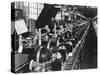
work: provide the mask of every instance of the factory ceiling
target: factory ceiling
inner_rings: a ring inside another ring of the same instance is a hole
[[[97,8],[95,7],[88,7],[84,6],[82,7],[77,7],[77,10],[83,14],[86,18],[95,18],[93,17],[97,16]]]
[[[85,16],[85,18],[87,18],[87,19],[92,19],[95,18],[97,16],[97,8],[96,7],[92,7],[92,6],[76,6],[76,5],[74,5],[72,6],[72,5],[66,5],[66,6],[63,6],[63,5],[49,5],[49,4],[45,4],[43,9],[40,15],[38,18],[36,22],[36,28],[41,28],[44,27],[46,24],[49,24],[51,22],[51,17],[55,17],[57,13],[57,12],[60,9],[66,8],[66,10],[71,10],[72,12],[73,10],[75,11],[75,10],[80,13],[81,15]],[[43,26],[41,27],[41,26]],[[75,9],[74,9],[75,8]],[[71,9],[72,9],[72,10]]]

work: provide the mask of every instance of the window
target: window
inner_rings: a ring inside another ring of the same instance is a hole
[[[61,20],[61,12],[58,12],[56,15],[55,19],[57,20]]]
[[[44,8],[44,4],[41,3],[33,3],[33,2],[15,2],[15,8],[17,8],[17,9],[23,9],[26,12],[28,13],[26,15],[28,16],[28,18],[30,18],[35,20],[37,20],[37,19],[39,16],[43,8]],[[27,9],[27,10],[26,9]],[[26,10],[26,11],[25,10]]]
[[[37,19],[41,12],[44,6],[43,4],[37,3],[29,3],[29,18],[31,18],[35,20],[37,20]]]

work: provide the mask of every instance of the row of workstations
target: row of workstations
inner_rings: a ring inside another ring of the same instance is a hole
[[[54,37],[50,37],[49,41],[41,41],[43,40],[38,41],[39,45],[35,46],[32,46],[33,53],[27,54],[26,54],[28,58],[29,56],[29,60],[25,61],[27,62],[23,64],[20,65],[22,66],[17,66],[16,68],[16,72],[23,72],[22,69],[24,66],[25,68],[27,64],[28,67],[26,68],[29,69],[30,72],[30,70],[33,71],[36,69],[32,70],[30,67],[33,65],[35,65],[34,68],[36,68],[36,66],[40,66],[41,65],[43,66],[45,63],[46,71],[60,70],[73,69],[74,69],[76,64],[77,59],[78,61],[79,54],[84,42],[86,36],[88,31],[89,26],[88,23],[83,23],[85,24],[81,25],[73,30],[73,32],[72,32],[70,37],[63,37],[67,34],[64,33],[66,33],[65,31],[62,35],[61,33],[61,36],[56,37],[54,33],[54,35],[51,35]],[[30,64],[30,63],[33,59],[35,63],[34,64]],[[39,38],[37,39],[41,39],[41,37],[39,34]],[[41,29],[39,33],[40,34],[41,34]],[[42,43],[45,42],[44,44]],[[30,48],[26,49],[27,50]],[[26,59],[28,59],[27,57]],[[57,63],[58,61],[58,65]],[[59,65],[59,69],[58,67]]]

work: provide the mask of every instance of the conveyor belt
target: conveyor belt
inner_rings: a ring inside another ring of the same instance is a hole
[[[65,70],[69,70],[74,69],[74,68],[76,65],[77,59],[78,61],[79,54],[84,43],[85,38],[87,35],[89,28],[89,24],[88,26],[85,31],[85,32],[82,37],[81,39],[73,50],[72,54],[74,55],[70,56],[69,56],[67,61],[66,62]]]

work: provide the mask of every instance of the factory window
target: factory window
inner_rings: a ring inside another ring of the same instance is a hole
[[[43,4],[35,3],[29,3],[29,18],[31,18],[35,20],[37,20],[37,19],[41,12],[43,8]]]
[[[24,12],[25,10],[26,16],[28,16],[29,19],[32,19],[37,20],[37,19],[39,16],[41,12],[44,7],[44,4],[40,3],[26,2],[15,2],[15,9],[23,9]]]
[[[44,7],[44,4],[43,3],[39,3],[27,2],[15,2],[15,4],[14,8],[17,9],[22,9],[23,13],[23,16],[25,19],[26,24],[28,28],[29,32],[34,32],[35,27],[35,23],[39,16],[41,12]]]
[[[56,15],[55,19],[57,20],[61,20],[61,12],[58,12]]]
[[[58,11],[55,17],[56,20],[64,20],[64,12],[63,11],[59,11],[59,13]]]

